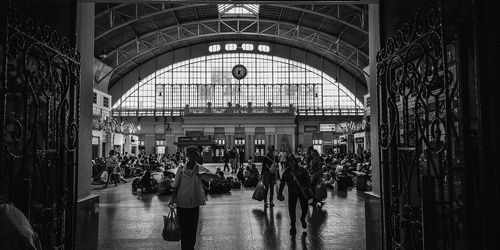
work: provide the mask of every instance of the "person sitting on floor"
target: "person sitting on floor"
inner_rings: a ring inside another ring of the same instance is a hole
[[[224,172],[218,167],[216,170],[216,174],[220,176],[222,180],[223,178],[224,180]]]
[[[164,171],[163,174],[163,178],[159,181],[158,186],[158,195],[167,195],[172,193],[172,187],[173,179],[171,178],[173,174],[167,171]]]
[[[254,187],[258,184],[259,178],[259,172],[256,166],[253,162],[252,158],[249,158],[248,163],[248,173],[245,179],[244,185],[246,186],[244,187]]]
[[[140,188],[143,194],[144,193],[152,193],[156,191],[158,187],[158,185],[156,179],[152,176],[150,171],[148,169],[141,178],[138,183],[138,188]]]

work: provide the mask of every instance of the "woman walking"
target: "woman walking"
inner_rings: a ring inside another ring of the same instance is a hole
[[[266,195],[264,199],[264,206],[267,207],[269,206],[274,207],[273,199],[274,191],[274,187],[276,183],[277,177],[279,174],[279,170],[276,166],[274,173],[271,169],[278,161],[277,157],[275,157],[274,152],[274,147],[270,146],[268,149],[268,154],[264,157],[262,165],[261,174],[265,188],[265,193]],[[267,196],[269,193],[269,204],[267,201]]]
[[[301,211],[301,215],[300,219],[303,227],[305,230],[307,228],[307,224],[305,220],[308,209],[308,205],[306,197],[305,199],[303,192],[306,191],[301,189],[307,189],[310,185],[310,180],[309,176],[307,172],[304,168],[298,166],[295,156],[292,155],[287,158],[285,171],[282,176],[277,196],[278,200],[284,201],[283,190],[286,183],[288,187],[288,204],[289,214],[291,222],[290,235],[296,235],[296,205],[298,200],[300,203]]]
[[[199,216],[199,206],[205,205],[205,198],[202,184],[199,172],[199,165],[203,164],[203,157],[198,153],[198,148],[194,146],[187,147],[187,161],[184,166],[180,166],[173,183],[174,191],[173,195],[169,204],[172,207],[175,203],[177,207],[177,212],[181,235],[181,248],[184,250],[193,250],[196,242],[197,231]]]

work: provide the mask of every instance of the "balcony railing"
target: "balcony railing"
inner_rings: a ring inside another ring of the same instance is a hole
[[[238,115],[245,114],[250,115],[254,114],[281,115],[315,116],[364,116],[364,109],[345,108],[337,109],[321,109],[305,108],[285,107],[229,107],[214,107],[210,108],[206,107],[190,107],[188,108],[175,108],[166,110],[144,109],[116,109],[112,110],[112,116],[117,117],[125,117],[129,116],[146,117],[178,116],[214,115]]]

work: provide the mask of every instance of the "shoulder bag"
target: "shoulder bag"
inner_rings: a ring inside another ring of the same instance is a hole
[[[278,167],[276,162],[267,155],[266,154],[266,158],[270,159],[272,162],[271,167],[268,169],[270,169],[270,173],[272,174],[276,174],[278,171]]]
[[[306,200],[308,200],[312,199],[314,195],[312,190],[310,189],[312,188],[304,188],[300,183],[296,177],[296,176],[292,170],[290,168],[290,172],[295,182],[299,187],[303,196]]]

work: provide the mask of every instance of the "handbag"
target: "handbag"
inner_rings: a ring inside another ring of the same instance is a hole
[[[168,216],[163,216],[164,224],[164,226],[162,232],[162,236],[165,241],[180,241],[180,228],[178,222],[177,215],[174,209],[175,208],[170,208],[170,212],[169,212]]]
[[[252,199],[259,201],[265,200],[264,199],[266,195],[266,192],[264,184],[262,180],[260,180],[254,191],[253,196],[252,194]]]
[[[291,175],[292,175],[293,179],[299,187],[303,196],[306,200],[308,200],[312,199],[314,195],[312,189],[310,188],[304,188],[300,183],[293,172],[294,171],[290,171]]]

